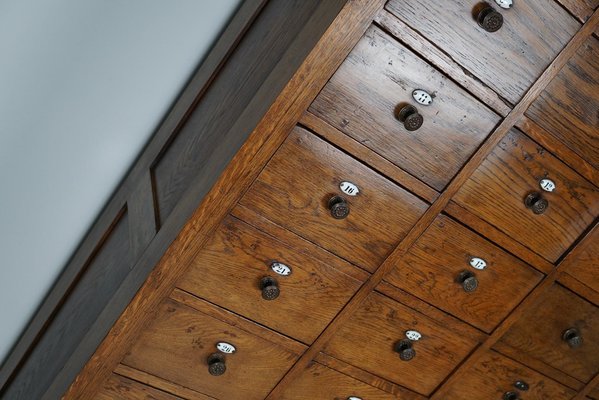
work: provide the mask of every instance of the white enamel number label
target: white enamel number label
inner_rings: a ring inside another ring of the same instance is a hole
[[[508,9],[512,7],[513,5],[513,0],[495,0],[496,3],[501,7],[505,9]]]
[[[415,101],[420,104],[426,106],[430,105],[433,101],[433,97],[427,92],[426,91],[421,89],[418,89],[413,91],[412,95]]]
[[[286,276],[290,275],[292,271],[290,267],[282,263],[278,262],[273,262],[271,265],[271,269],[276,273],[279,275]]]
[[[481,258],[475,257],[474,257],[470,259],[470,262],[469,262],[472,267],[478,270],[482,270],[486,268],[487,266],[487,264],[485,260]]]
[[[230,354],[234,353],[236,350],[235,346],[232,345],[232,344],[224,342],[221,342],[217,343],[216,347],[219,351],[223,353]]]
[[[359,193],[359,189],[356,185],[352,183],[347,181],[342,181],[339,186],[341,191],[346,194],[350,196],[355,196]]]
[[[349,396],[347,400],[362,400],[362,398],[354,396]]]
[[[417,341],[421,339],[422,335],[418,331],[412,330],[408,330],[405,334],[408,339],[412,341]]]
[[[542,189],[547,192],[552,192],[556,189],[556,185],[552,180],[548,179],[542,179],[539,184]]]

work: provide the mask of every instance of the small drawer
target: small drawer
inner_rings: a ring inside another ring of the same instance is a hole
[[[444,392],[445,398],[457,400],[483,399],[496,400],[567,400],[572,399],[576,392],[524,366],[493,351],[490,351],[484,355],[471,367],[465,372],[461,378],[450,386],[448,390]]]
[[[560,267],[563,270],[576,279],[599,293],[599,226],[597,226],[591,234],[583,250],[575,257],[568,257]]]
[[[499,119],[497,115],[423,60],[374,25],[366,33],[324,88],[311,106],[310,111],[349,136],[353,138],[437,190],[442,190],[494,127]],[[410,110],[417,112],[404,119],[404,114]]]
[[[400,261],[395,268],[385,279],[389,283],[487,332],[491,332],[509,313],[536,285],[541,279],[543,275],[446,216],[439,216]]]
[[[592,15],[593,11],[599,7],[599,0],[559,0],[561,4],[565,6],[569,10],[576,16],[586,22],[591,15]]]
[[[315,362],[312,362],[300,376],[288,386],[281,396],[280,400],[314,400],[319,399],[360,400],[394,400],[413,399],[411,397],[396,395],[388,393]]]
[[[296,127],[240,201],[243,206],[331,252],[371,272],[377,268],[388,254],[407,233],[427,208],[427,204],[346,154],[301,128]]]
[[[538,303],[520,318],[501,339],[501,343],[514,349],[514,355],[522,354],[525,358],[533,358],[565,373],[585,383],[589,381],[599,372],[599,309],[561,286],[555,284]]]
[[[299,239],[303,243],[302,248],[294,248],[236,218],[230,216],[225,219],[220,227],[194,260],[191,267],[176,286],[184,290],[305,343],[311,343],[321,332],[361,285],[360,281],[341,271],[357,270],[365,277],[366,273],[312,244]]]
[[[517,130],[512,130],[506,136],[460,189],[453,200],[466,209],[474,213],[550,261],[555,262],[587,228],[599,214],[599,190],[544,149]]]
[[[474,338],[457,333],[457,321],[447,322],[440,322],[411,308],[378,293],[372,293],[346,324],[342,326],[325,348],[324,353],[402,386],[427,396],[453,371],[478,343]]]
[[[94,400],[183,400],[182,398],[175,396],[138,382],[116,374],[112,374],[108,380],[107,380],[94,398]],[[197,397],[203,400],[211,400],[211,397]]]
[[[559,73],[530,107],[526,114],[539,125],[545,129],[595,167],[599,169],[599,40],[591,36],[587,42],[580,47],[577,53]]]
[[[190,295],[174,291],[179,301],[168,299],[161,306],[154,321],[142,334],[123,360],[123,364],[209,396],[220,399],[249,399],[262,400],[272,389],[296,361],[304,347],[291,340],[208,304]]]
[[[478,0],[390,0],[386,6],[387,10],[404,21],[415,30],[437,45],[471,73],[511,103],[516,104],[531,85],[542,73],[579,29],[581,24],[554,0],[537,0],[521,1],[501,0],[482,2]],[[497,3],[514,3],[508,10],[501,7]],[[491,6],[493,10],[485,9],[485,5]],[[500,28],[494,32],[488,32],[494,28]]]

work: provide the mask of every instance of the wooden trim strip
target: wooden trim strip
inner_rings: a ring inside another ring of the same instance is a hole
[[[132,192],[127,205],[130,221],[130,233],[131,253],[134,260],[138,259],[147,247],[156,234],[158,229],[155,212],[155,207],[151,175],[148,171],[142,178],[138,186]]]
[[[597,374],[590,382],[585,385],[585,387],[571,400],[582,400],[587,399],[587,395],[591,394],[591,393],[594,389],[599,387],[599,374]]]

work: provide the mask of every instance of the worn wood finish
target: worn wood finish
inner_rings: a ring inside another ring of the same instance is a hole
[[[588,286],[583,282],[575,277],[564,271],[561,271],[557,280],[561,285],[565,287],[579,295],[595,305],[595,306],[599,306],[599,292],[593,289]],[[596,280],[595,276],[593,279]]]
[[[427,396],[461,362],[476,345],[476,341],[464,337],[453,332],[451,325],[442,325],[430,318],[380,294],[372,293],[348,322],[337,331],[330,342],[322,349],[325,353]],[[423,336],[419,341],[414,343],[416,357],[408,362],[400,360],[399,356],[394,350],[394,345],[400,340],[405,339],[406,330],[418,330]]]
[[[94,397],[94,400],[184,400],[179,397],[174,396],[167,393],[142,384],[119,375],[113,374],[107,382],[103,386],[98,395]]]
[[[504,17],[503,27],[495,33],[488,33],[479,27],[474,17],[475,9],[480,7],[480,2],[476,0],[446,1],[428,0],[391,0],[385,8],[438,46],[464,67],[513,104],[517,103],[533,83],[564,47],[580,27],[580,24],[555,2],[550,0],[536,0],[516,2],[510,10],[503,10],[495,5],[495,9],[502,13]]]
[[[373,272],[428,207],[425,203],[337,149],[302,128],[296,127],[287,140],[270,161],[239,203],[341,257]],[[357,185],[361,191],[356,197],[346,196],[351,211],[347,218],[340,220],[332,218],[327,203],[333,195],[342,195],[338,185],[343,181],[349,181]]]
[[[588,227],[599,214],[599,191],[593,186],[544,149],[516,130],[511,130],[470,178],[458,191],[453,200],[464,208],[478,215],[547,259],[552,262],[556,261]],[[539,191],[549,203],[547,211],[541,215],[536,215],[524,205],[524,199],[530,192]],[[556,189],[552,194],[541,190],[539,183],[544,177],[555,181]]]
[[[139,369],[216,398],[228,398],[263,399],[295,361],[299,355],[238,328],[168,299],[160,308],[159,315],[149,328],[145,331],[123,360],[123,364]],[[224,375],[220,377],[211,376],[208,372],[207,357],[216,351],[215,344],[222,341],[233,344],[237,349],[233,354],[225,356],[227,369]]]
[[[581,21],[584,22],[592,15],[593,11],[599,7],[599,0],[557,0]]]
[[[524,297],[533,289],[543,276],[521,261],[503,251],[466,228],[445,216],[439,216],[397,264],[394,270],[384,280],[457,317],[487,332],[491,332]],[[456,278],[464,271],[472,273],[478,281],[478,288],[473,292],[466,292]],[[469,264],[472,257],[483,258],[488,266],[483,270],[476,270]]]
[[[309,111],[387,159],[437,190],[442,190],[499,121],[499,117],[422,59],[383,32],[380,28],[373,26],[365,34],[310,107]],[[422,127],[411,133],[397,118],[398,110],[407,104],[414,105],[425,119]],[[418,105],[411,96],[415,89],[424,89],[435,97],[430,106]]]
[[[452,384],[447,393],[448,398],[459,400],[484,399],[501,399],[506,392],[511,391],[518,392],[513,385],[517,381],[524,381],[530,386],[526,392],[519,392],[526,400],[569,400],[575,395],[574,391],[563,386],[521,364],[502,356],[496,352],[490,351],[478,360],[476,364],[470,367],[462,380]]]
[[[526,114],[537,123],[581,156],[597,169],[599,169],[599,40],[591,36],[587,42],[580,47],[577,53],[568,63],[532,105]]]
[[[352,266],[306,241],[302,243],[303,247],[310,250],[312,257],[302,253],[302,249],[293,247],[276,238],[276,233],[265,234],[237,219],[228,217],[194,260],[189,270],[178,282],[178,287],[300,341],[310,343],[316,338],[360,286],[361,282],[345,274],[341,270]],[[280,290],[279,298],[271,301],[263,300],[259,281],[267,275],[277,280]],[[290,276],[279,276],[271,270],[270,265],[275,261],[284,263],[292,269]],[[334,268],[341,264],[346,264],[338,269]]]
[[[414,398],[407,395],[401,396],[388,393],[345,375],[315,362],[312,362],[300,377],[293,382],[282,394],[281,400],[303,400],[326,399],[347,399],[351,396],[356,396],[363,399],[374,400],[385,400],[408,399]]]
[[[595,225],[594,229],[580,245],[581,250],[576,257],[572,257],[565,260],[562,266],[562,270],[567,274],[578,280],[599,294],[599,225]]]
[[[562,371],[583,382],[589,382],[599,371],[599,364],[596,357],[599,352],[599,309],[560,286],[552,287],[539,303],[534,307],[528,310],[516,324],[502,337],[501,341],[522,353],[534,358]],[[570,328],[578,328],[585,342],[579,349],[571,349],[562,339],[562,333]]]

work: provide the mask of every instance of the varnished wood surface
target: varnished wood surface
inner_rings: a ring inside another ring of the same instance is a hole
[[[124,359],[124,364],[155,375],[216,398],[226,398],[263,399],[295,361],[298,355],[273,343],[168,299],[160,308],[158,316],[151,326],[143,333]],[[216,344],[221,341],[233,344],[237,350],[232,354],[226,356],[226,372],[220,377],[211,376],[208,372],[207,357],[216,351]]]
[[[391,0],[385,7],[391,12],[444,50],[456,61],[513,104],[517,103],[532,84],[568,42],[581,25],[553,0],[535,0],[516,2],[510,10],[503,10],[495,4],[494,8],[504,16],[504,26],[497,32],[489,33],[479,27],[473,15],[473,10],[481,3],[477,0],[449,1],[427,0]]]
[[[561,385],[521,364],[502,356],[496,352],[490,351],[480,358],[475,365],[469,368],[462,380],[452,384],[447,392],[447,397],[456,400],[495,399],[502,399],[504,394],[509,391],[518,392],[525,400],[570,400],[576,392]],[[526,391],[517,391],[514,386],[515,381],[525,381],[530,388]]]
[[[421,180],[437,190],[441,191],[498,122],[499,117],[430,65],[374,25],[365,34],[310,107],[311,112]],[[409,104],[415,106],[424,118],[423,126],[412,132],[408,131],[396,117],[400,107]],[[417,89],[424,89],[435,98],[430,106],[419,105],[412,97],[412,92]]]
[[[466,228],[445,216],[439,216],[397,264],[395,268],[384,280],[487,332],[491,332],[524,297],[533,289],[543,276],[521,261],[503,251]],[[478,288],[473,292],[467,293],[456,279],[460,273],[465,271],[472,273],[478,281]],[[488,266],[483,270],[476,270],[469,264],[472,257],[483,258]]]
[[[599,7],[599,0],[558,0],[561,4],[565,6],[568,10],[582,21],[585,21],[592,15],[593,11]]]
[[[453,200],[464,208],[480,216],[523,244],[552,262],[556,261],[588,227],[599,214],[599,190],[544,149],[516,130],[511,130],[464,185],[460,189]],[[549,207],[543,215],[536,215],[524,205],[524,199],[530,192],[540,192],[549,203]],[[549,193],[540,189],[539,182],[544,178],[548,178],[556,183],[556,191]]]
[[[592,305],[568,290],[556,285],[551,288],[537,305],[526,312],[521,318],[503,337],[501,341],[522,353],[534,358],[562,371],[583,382],[589,382],[599,371],[599,364],[596,359],[599,352],[599,308]],[[572,349],[562,340],[562,333],[570,328],[576,328],[580,331],[584,341],[580,348]]]
[[[566,259],[563,266],[563,271],[595,291],[599,297],[599,225],[595,225],[594,229],[585,241],[581,245],[582,250],[577,256]]]
[[[576,55],[568,63],[532,105],[526,114],[567,146],[574,150],[595,167],[599,170],[599,40],[591,36],[587,42],[580,47]]]
[[[273,157],[240,202],[244,206],[333,253],[369,271],[375,270],[427,208],[427,204],[373,171],[361,163],[303,129],[296,127],[285,142]],[[347,218],[338,221],[331,216],[327,203],[335,195],[343,195],[349,204],[351,212]],[[349,181],[357,185],[360,191],[357,196],[346,196],[339,190],[339,183]]]
[[[149,387],[120,375],[113,374],[110,378],[104,385],[94,400],[184,400],[179,397],[174,396],[162,391]]]
[[[227,217],[214,235],[194,260],[190,269],[176,285],[187,291],[305,343],[311,343],[320,333],[360,286],[361,282],[343,273],[340,269],[356,268],[308,242],[302,243],[304,248],[309,249],[313,256],[302,254],[302,248],[294,248],[275,237],[266,234],[235,218]],[[277,279],[280,290],[279,298],[269,301],[261,297],[260,280],[267,276]],[[274,261],[283,263],[291,268],[292,273],[288,276],[279,276],[269,267]],[[334,268],[342,264],[347,264],[339,269]]]
[[[325,353],[427,396],[461,362],[476,345],[475,341],[453,333],[451,325],[442,325],[430,318],[380,294],[372,293],[353,316],[351,320],[342,326],[323,350]],[[418,330],[423,337],[413,345],[416,352],[415,358],[408,362],[400,360],[399,356],[394,350],[395,343],[404,338],[406,330]]]

